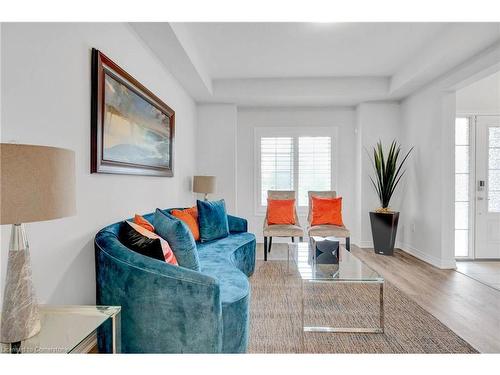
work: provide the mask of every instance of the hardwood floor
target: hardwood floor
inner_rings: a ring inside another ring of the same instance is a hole
[[[405,293],[413,300],[481,352],[486,353],[500,353],[500,291],[496,290],[454,270],[442,270],[434,267],[404,252],[397,250],[394,256],[383,256],[374,254],[373,250],[351,246],[353,253],[379,273],[388,281]],[[286,259],[286,244],[273,244],[272,254],[268,259]],[[263,251],[261,243],[257,248],[257,254],[260,259]]]
[[[361,249],[353,246],[353,253],[382,275],[421,306],[481,352],[500,353],[500,292],[454,270],[442,270],[434,267],[402,251],[396,251],[393,257],[375,255],[373,250]]]
[[[500,290],[500,261],[481,260],[467,261],[457,261],[457,271],[494,288]]]

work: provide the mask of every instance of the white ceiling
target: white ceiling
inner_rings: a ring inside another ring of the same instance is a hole
[[[500,23],[134,23],[130,25],[197,102],[232,103],[242,106],[353,106],[363,102],[382,100],[400,100],[416,90],[458,68],[465,62],[496,46],[500,49]]]
[[[405,63],[446,27],[444,23],[183,23],[207,68],[212,78],[326,77],[335,76],[388,76],[394,74],[401,65]]]

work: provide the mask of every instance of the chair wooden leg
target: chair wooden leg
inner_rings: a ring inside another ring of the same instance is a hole
[[[272,236],[270,236],[269,239],[269,246],[268,250],[269,254],[271,252],[272,242]]]
[[[291,242],[294,243],[294,237],[291,237]]]
[[[267,238],[268,237],[264,236],[264,261],[267,261]]]
[[[350,237],[346,237],[346,248],[349,252],[350,250]]]

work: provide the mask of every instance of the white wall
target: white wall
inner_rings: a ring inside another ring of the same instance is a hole
[[[235,105],[228,104],[198,105],[198,125],[196,138],[197,142],[196,153],[197,151],[197,162],[196,166],[197,174],[204,175],[216,175],[217,193],[209,195],[209,199],[225,198],[227,212],[237,214],[236,182],[237,136],[236,128],[237,126],[237,110]]]
[[[354,239],[354,243],[362,247],[373,247],[371,228],[369,212],[381,206],[369,176],[375,177],[371,161],[367,152],[372,155],[374,146],[380,139],[386,151],[393,140],[400,142],[400,131],[401,127],[400,118],[400,107],[398,102],[375,102],[373,103],[363,103],[358,106],[356,110],[356,130],[358,138],[356,145],[357,161],[356,165],[357,171],[355,184],[358,190],[357,215],[359,215],[358,223],[359,237]],[[400,190],[403,186],[399,186],[391,201],[391,208],[398,211],[400,207]]]
[[[93,237],[98,230],[106,225],[138,213],[152,212],[156,207],[184,206],[193,203],[193,196],[190,192],[190,180],[195,170],[195,146],[196,106],[191,98],[136,35],[129,26],[120,23],[44,24],[2,24],[1,41],[2,76],[1,83],[2,113],[1,136],[3,142],[15,140],[21,143],[57,146],[72,149],[76,154],[76,174],[77,216],[52,221],[27,224],[27,230],[31,247],[34,281],[40,302],[59,304],[91,304],[95,302],[95,286]],[[90,175],[90,54],[92,46],[98,48],[155,93],[176,111],[175,169],[173,178],[94,174]],[[5,270],[10,227],[5,225],[1,227],[1,267]],[[0,286],[3,294],[4,276]]]
[[[406,147],[415,146],[415,150],[408,166],[408,175],[405,182],[406,188],[403,198],[401,211],[405,213],[403,218],[400,245],[403,249],[440,268],[455,268],[454,249],[454,125],[457,111],[464,112],[471,112],[487,110],[492,107],[480,88],[487,83],[480,81],[500,69],[500,44],[497,43],[450,71],[432,83],[414,93],[401,102],[402,139]],[[467,94],[460,89],[470,86]]]
[[[497,72],[457,91],[456,94],[456,109],[458,114],[500,114],[500,72]]]
[[[348,228],[355,228],[355,217],[354,208],[355,194],[353,182],[355,177],[355,136],[354,132],[355,124],[355,109],[347,108],[284,108],[238,108],[237,147],[238,151],[237,160],[238,169],[237,178],[238,213],[249,220],[249,230],[255,233],[259,241],[262,241],[262,228],[264,216],[255,213],[255,202],[254,181],[255,177],[254,162],[255,158],[254,145],[254,131],[256,127],[338,127],[337,157],[338,155],[337,187],[338,195],[343,196],[343,216],[344,222]],[[304,216],[299,219],[306,229],[306,217]]]
[[[404,214],[401,218],[401,228],[400,245],[403,249],[424,260],[438,267],[445,268],[453,268],[455,264],[453,252],[453,230],[454,172],[453,155],[454,133],[453,126],[455,115],[455,94],[444,91],[437,84],[421,90],[404,100],[401,105],[401,111],[403,143],[407,147],[413,146],[414,150],[407,166],[407,174],[405,180],[405,189],[401,210]]]

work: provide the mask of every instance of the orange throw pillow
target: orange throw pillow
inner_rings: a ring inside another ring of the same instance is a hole
[[[269,225],[274,225],[278,224],[285,225],[295,225],[295,199],[289,200],[276,200],[268,199],[268,207],[267,220]]]
[[[162,249],[165,260],[165,262],[174,265],[178,265],[176,258],[168,242],[158,235],[139,225],[128,221],[126,222],[139,233],[144,236],[151,239],[159,239],[161,244]]]
[[[154,232],[155,230],[154,226],[142,216],[137,214],[135,214],[133,222],[136,224],[149,231]]]
[[[332,225],[343,226],[342,215],[342,197],[332,198],[316,197],[312,196],[312,217],[311,226],[327,224]]]
[[[197,222],[198,220],[198,213],[197,206],[192,206],[194,207],[187,208],[183,210],[183,211],[188,213],[192,215],[196,220]]]
[[[183,221],[189,228],[192,233],[196,242],[200,239],[200,234],[198,222],[198,213],[196,207],[192,207],[187,209],[181,210],[172,210],[171,213],[173,216]]]

